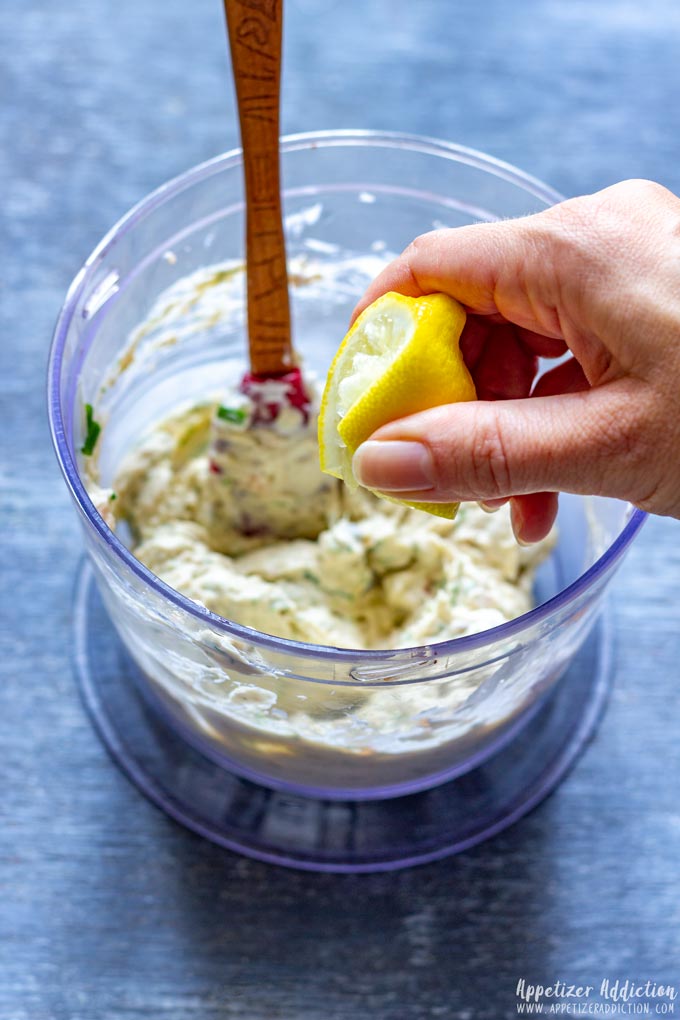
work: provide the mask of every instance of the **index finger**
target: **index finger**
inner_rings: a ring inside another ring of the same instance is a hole
[[[483,316],[498,316],[531,332],[555,339],[563,339],[559,321],[555,313],[554,282],[550,269],[552,259],[547,240],[550,228],[540,214],[519,219],[437,230],[420,236],[372,282],[356,307],[351,321],[366,307],[389,290],[415,297],[434,292],[444,292],[455,298],[470,311]]]

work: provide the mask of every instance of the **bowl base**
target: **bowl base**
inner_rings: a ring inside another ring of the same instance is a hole
[[[189,745],[143,701],[134,680],[134,666],[106,613],[89,565],[85,563],[78,574],[74,619],[77,678],[86,707],[105,746],[126,775],[154,803],[183,825],[227,849],[267,862],[305,870],[336,872],[369,872],[395,869],[435,860],[471,847],[504,829],[534,807],[559,783],[593,734],[605,705],[611,675],[610,633],[604,617],[599,620],[562,679],[513,740],[485,762],[462,776],[426,791],[383,801],[341,801],[319,800],[266,788],[230,773]]]

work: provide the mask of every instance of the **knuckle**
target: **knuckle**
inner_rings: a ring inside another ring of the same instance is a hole
[[[404,282],[413,286],[416,290],[420,290],[418,266],[423,262],[428,246],[428,234],[422,234],[412,240],[402,253],[400,260],[406,272],[408,279]]]
[[[663,186],[647,179],[630,179],[618,183],[595,193],[566,200],[545,212],[550,221],[558,227],[565,241],[588,247],[596,239],[607,242],[612,238],[620,249],[621,233],[630,229],[631,225],[640,222],[647,223],[650,207],[677,205],[678,199]]]
[[[426,293],[430,290],[433,278],[437,278],[441,275],[446,245],[441,238],[447,237],[451,232],[448,228],[444,228],[424,233],[414,238],[401,254],[400,262],[405,275],[401,285],[413,289],[414,293]]]
[[[417,255],[421,252],[423,245],[423,240],[426,235],[423,234],[416,237],[407,245],[402,254],[405,259],[410,261],[411,258]]]
[[[609,295],[630,289],[630,282],[655,267],[660,238],[666,238],[670,234],[680,234],[680,201],[663,186],[645,179],[631,179],[616,184],[595,193],[567,200],[540,214],[545,217],[548,238],[547,245],[560,286],[558,302],[584,309],[594,298],[598,307],[611,303]]]
[[[664,509],[664,500],[660,481],[655,481],[651,486],[644,490],[644,494],[634,497],[632,501],[634,506],[648,513],[660,513],[671,512]]]
[[[417,264],[424,254],[431,246],[432,232],[417,235],[407,246],[402,253],[402,259],[409,265]]]
[[[613,198],[625,200],[626,204],[631,201],[637,202],[644,201],[656,201],[660,199],[666,200],[672,196],[668,189],[654,181],[642,178],[633,178],[618,183],[609,189]]]
[[[512,494],[512,482],[509,462],[497,411],[493,403],[489,403],[477,416],[472,438],[470,467],[471,475],[471,486],[480,497],[500,497]]]

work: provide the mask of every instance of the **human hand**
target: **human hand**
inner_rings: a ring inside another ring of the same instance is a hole
[[[469,312],[460,345],[476,384],[479,401],[433,408],[381,427],[354,455],[354,473],[361,484],[411,500],[434,502],[476,500],[491,509],[510,499],[513,526],[519,541],[534,542],[547,535],[557,513],[557,491],[620,497],[652,513],[680,516],[680,200],[661,186],[647,181],[626,181],[589,196],[572,199],[527,218],[434,231],[417,238],[370,286],[353,314],[391,289],[410,296],[440,291],[453,295]],[[539,356],[554,358],[570,352],[570,358],[536,379]]]

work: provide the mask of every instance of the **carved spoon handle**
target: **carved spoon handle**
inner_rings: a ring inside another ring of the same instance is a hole
[[[244,162],[246,210],[247,303],[249,349],[251,372],[256,375],[275,376],[289,371],[292,365],[290,318],[285,246],[281,210],[279,166],[279,110],[283,0],[224,0],[236,90]]]

